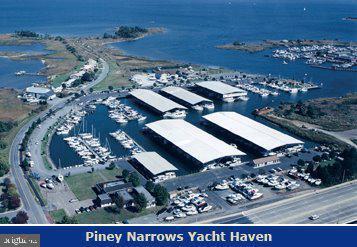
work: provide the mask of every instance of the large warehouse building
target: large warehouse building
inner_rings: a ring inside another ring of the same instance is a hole
[[[212,97],[225,101],[233,101],[240,98],[245,97],[247,96],[247,92],[243,90],[224,83],[219,81],[203,81],[195,84],[197,85],[199,91],[210,97]]]
[[[187,108],[171,100],[166,98],[161,95],[150,90],[142,89],[137,89],[130,92],[130,95],[134,97],[139,103],[144,105],[152,110],[157,113],[165,117],[172,118],[181,118],[185,117]]]
[[[234,141],[238,142],[247,147],[252,148],[264,155],[274,152],[280,153],[285,152],[294,152],[298,151],[302,148],[303,142],[290,136],[276,130],[253,120],[235,112],[217,112],[215,113],[209,114],[203,117],[209,125],[213,126],[217,130],[224,134],[227,137],[233,137]]]
[[[130,161],[131,164],[139,170],[142,175],[149,179],[150,179],[154,182],[159,182],[176,177],[176,173],[175,173],[178,169],[170,163],[165,159],[155,152],[144,152],[133,155]]]
[[[210,100],[201,96],[191,92],[183,88],[179,87],[170,86],[162,89],[161,88],[161,93],[169,98],[173,99],[179,103],[184,105],[188,107],[192,107],[194,108],[198,106],[202,107],[207,105],[211,105],[213,104],[212,100]]]
[[[161,142],[165,145],[169,145],[180,153],[185,155],[183,156],[199,166],[202,167],[218,163],[231,162],[240,162],[240,156],[246,155],[236,148],[220,140],[206,132],[183,120],[179,119],[175,119],[171,120],[161,120],[151,123],[145,125],[151,133]]]

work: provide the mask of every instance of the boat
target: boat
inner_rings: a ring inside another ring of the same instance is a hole
[[[138,119],[138,121],[144,121],[148,118],[145,116],[144,116],[140,115]]]
[[[61,182],[65,179],[64,178],[62,174],[59,174],[57,177],[58,181]]]
[[[229,98],[223,98],[223,101],[227,103],[231,103],[235,101],[235,99],[231,97],[227,97]]]
[[[15,72],[16,77],[17,76],[20,76],[26,74],[26,71],[22,70],[21,71]]]
[[[245,96],[239,97],[239,99],[243,101],[248,101],[249,99],[249,97]]]
[[[210,104],[206,104],[205,103],[204,108],[209,109],[214,109],[214,104],[212,103]]]
[[[204,107],[203,109],[203,106],[199,105],[195,105],[191,107],[193,108],[192,109],[199,111],[203,111]]]

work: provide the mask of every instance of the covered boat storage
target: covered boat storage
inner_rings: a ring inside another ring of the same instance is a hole
[[[213,97],[222,100],[228,98],[236,99],[240,97],[244,97],[247,96],[247,92],[243,90],[238,88],[219,81],[204,81],[196,83],[196,87],[197,86],[199,91],[210,97]]]
[[[129,162],[142,173],[142,175],[151,180],[155,182],[159,182],[176,177],[176,173],[175,173],[178,169],[173,165],[165,159],[155,152],[141,152],[143,153],[138,153],[132,156]]]
[[[185,158],[196,164],[197,168],[201,168],[223,162],[232,162],[239,163],[241,156],[245,155],[245,153],[230,145],[220,140],[208,133],[185,121],[180,119],[174,119],[170,120],[160,120],[146,125],[148,132],[152,134],[157,141],[171,148],[178,154],[183,154]]]
[[[202,106],[208,104],[213,104],[213,101],[209,99],[203,97],[180,87],[170,86],[164,88],[160,90],[163,95],[176,101],[181,104],[186,105],[184,106],[190,107],[198,105]]]
[[[134,97],[140,104],[144,105],[148,108],[157,113],[161,115],[163,115],[166,113],[178,111],[185,111],[188,109],[187,108],[171,100],[166,98],[159,94],[150,90],[144,89],[137,89],[130,92],[130,95]]]
[[[253,149],[264,155],[267,155],[273,152],[281,153],[284,152],[295,152],[301,150],[304,143],[297,139],[244,116],[235,112],[214,112],[216,113],[209,114],[203,117],[209,125],[227,137],[231,137],[236,142]]]

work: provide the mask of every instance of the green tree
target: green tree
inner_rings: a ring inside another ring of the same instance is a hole
[[[300,166],[304,166],[305,165],[305,161],[301,159],[300,158],[297,162],[297,165]]]
[[[11,222],[9,218],[7,217],[0,217],[0,224],[11,224]]]
[[[144,209],[146,208],[147,204],[147,200],[144,194],[143,193],[139,193],[134,196],[134,201],[136,205],[139,212],[140,212]]]
[[[112,91],[114,89],[112,85],[108,86],[109,91]]]
[[[74,217],[70,217],[66,215],[65,215],[60,222],[57,223],[62,224],[78,224],[78,222],[76,218]]]
[[[127,180],[130,174],[130,172],[126,169],[125,168],[122,172],[122,176],[124,180]]]
[[[160,205],[165,205],[168,201],[170,195],[169,194],[166,188],[160,185],[156,185],[154,189],[154,190],[153,194],[156,200],[157,205],[162,206]]]
[[[114,202],[118,208],[119,210],[123,208],[125,204],[124,198],[120,195],[117,193],[116,193],[114,197]]]
[[[132,172],[129,177],[129,180],[128,181],[132,183],[134,187],[136,187],[140,185],[140,180],[139,176],[136,172]]]
[[[147,181],[147,184],[146,182],[145,188],[146,188],[148,192],[152,194],[154,191],[155,185],[156,184],[151,181]]]
[[[26,224],[29,218],[26,212],[24,211],[19,211],[15,217],[13,218],[12,219],[12,223],[17,224]]]

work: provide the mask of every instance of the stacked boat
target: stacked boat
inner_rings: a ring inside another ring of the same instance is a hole
[[[133,141],[124,131],[120,130],[117,131],[109,134],[114,138],[126,149],[130,150],[130,151],[132,155],[143,152],[142,148]]]
[[[56,129],[56,133],[59,135],[68,135],[71,130],[78,124],[87,113],[86,111],[82,110],[73,110],[75,111],[71,111],[65,118],[64,122]]]

